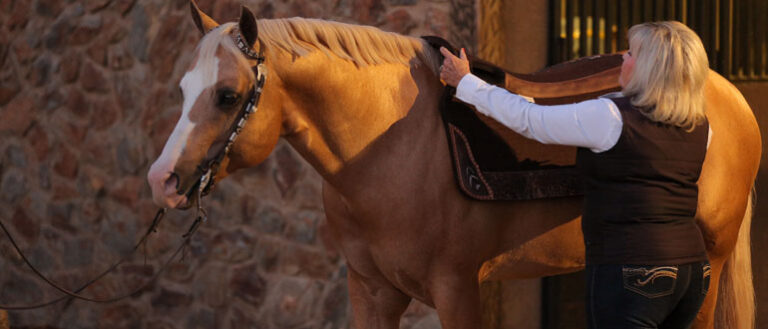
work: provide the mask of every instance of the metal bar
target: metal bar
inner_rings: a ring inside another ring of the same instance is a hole
[[[732,80],[768,80],[768,30],[764,27],[768,19],[768,1],[764,0],[549,0],[551,18],[549,36],[550,44],[549,63],[553,64],[582,56],[620,51],[628,49],[627,31],[631,26],[645,21],[676,20],[683,22],[699,34],[709,57],[710,67]]]
[[[760,49],[759,45],[760,31],[765,29],[765,25],[760,23],[759,19],[762,14],[758,12],[759,6],[759,2],[763,1],[751,0],[749,2],[751,7],[750,14],[751,17],[750,22],[752,26],[750,30],[751,36],[749,47],[747,48],[750,53],[750,68],[751,78],[755,79],[759,76],[758,67],[758,63],[760,56]]]
[[[642,22],[647,22],[654,21],[654,2],[651,0],[645,0],[643,1],[642,2],[643,6],[642,13],[643,13],[642,18]]]
[[[699,0],[694,0],[690,1],[686,1],[686,14],[687,22],[686,24],[690,27],[695,30],[698,25],[698,22],[696,12],[696,7]]]
[[[717,0],[718,6],[718,14],[717,23],[718,25],[716,47],[717,58],[713,69],[721,73],[727,77],[725,73],[727,69],[727,64],[726,59],[728,55],[728,44],[729,37],[727,33],[728,15],[728,5],[727,0]]]
[[[674,0],[668,0],[666,4],[666,11],[665,20],[678,20],[676,16],[677,9],[677,3],[680,1]]]
[[[751,40],[749,50],[751,53],[751,68],[752,78],[755,79],[759,78],[762,74],[763,69],[762,64],[762,51],[761,42],[763,39],[763,35],[765,32],[767,22],[764,19],[764,15],[765,9],[763,5],[764,1],[751,0],[752,11],[750,10],[752,18],[753,28],[752,27],[753,37]]]
[[[607,32],[607,12],[605,2],[605,0],[594,0],[593,9],[594,7],[594,23],[593,46],[593,54],[600,54],[605,53],[606,48]]]
[[[732,4],[733,8],[732,31],[733,45],[732,43],[733,57],[730,75],[732,79],[738,79],[741,75],[741,68],[742,58],[740,50],[742,46],[742,31],[743,29],[742,22],[743,17],[741,7],[742,1],[733,1]]]
[[[711,50],[712,48],[712,36],[708,27],[711,21],[709,20],[710,14],[710,9],[711,1],[707,0],[699,1],[699,5],[697,15],[698,17],[697,22],[696,29],[700,36],[704,44],[704,46],[707,51],[707,55],[711,60],[712,54]]]
[[[627,33],[628,27],[631,23],[631,0],[619,0],[619,19],[618,30],[619,46],[619,50],[625,50],[629,48],[627,37]]]
[[[738,62],[738,79],[743,80],[749,76],[749,53],[748,49],[750,45],[751,33],[750,29],[751,29],[749,10],[750,8],[749,3],[745,0],[739,0],[738,10],[737,14],[739,18],[739,29],[735,31],[739,39],[739,48],[735,50],[739,59]]]
[[[570,59],[572,53],[574,36],[573,35],[574,31],[573,18],[573,0],[567,0],[566,7],[566,16],[565,14],[566,19],[565,23],[566,27],[566,32],[564,56],[564,60]]]
[[[667,20],[666,7],[666,3],[672,1],[666,0],[656,0],[654,6],[654,20],[657,21]]]
[[[765,24],[768,23],[768,2],[760,1],[759,4],[759,8],[757,8],[756,12],[761,13],[761,17],[758,18],[758,22],[762,22],[764,27],[759,29],[760,36],[757,41],[756,48],[759,48],[759,52],[760,56],[758,62],[758,74],[761,79],[768,79],[768,28],[765,27]]]
[[[607,1],[606,28],[606,40],[607,44],[606,49],[611,53],[617,52],[619,48],[619,36],[618,13],[618,2],[613,0]]]
[[[591,18],[587,16],[591,10],[590,6],[591,2],[590,1],[586,1],[582,3],[579,9],[579,20],[580,24],[579,33],[579,45],[578,54],[575,56],[576,58],[586,56],[590,52],[589,47],[591,43],[589,40],[590,36],[589,35],[591,28],[588,23],[591,23]]]
[[[549,25],[550,29],[549,33],[550,37],[549,53],[548,60],[548,65],[553,65],[560,62],[560,57],[562,49],[563,36],[562,15],[563,17],[562,4],[566,0],[550,0],[550,4],[549,8],[551,20]]]
[[[627,25],[630,26],[638,24],[642,22],[643,20],[643,16],[642,5],[641,0],[632,0],[632,5],[631,14],[632,20],[630,24]]]
[[[732,44],[732,16],[733,18],[732,0],[721,0],[720,8],[721,8],[720,23],[719,62],[718,71],[727,78],[729,78],[731,74]]]
[[[710,31],[711,37],[711,41],[709,51],[710,55],[709,59],[711,68],[718,70],[719,59],[720,53],[719,54],[720,37],[719,33],[720,29],[720,20],[721,10],[719,0],[709,0],[710,5],[711,9],[711,13],[709,19],[710,23],[708,27]]]
[[[742,21],[742,29],[738,32],[740,35],[740,48],[736,50],[740,53],[740,73],[739,75],[741,79],[747,79],[750,73],[750,55],[748,50],[750,46],[750,41],[752,34],[752,26],[749,12],[750,8],[747,1],[741,0],[740,7],[740,14]]]
[[[592,27],[591,50],[590,50],[593,55],[600,53],[600,24],[603,14],[600,10],[600,0],[591,0],[591,5]]]
[[[591,28],[592,32],[590,36],[590,47],[589,51],[590,55],[599,54],[600,42],[600,20],[602,16],[599,10],[599,0],[590,0],[591,4],[591,11],[589,15],[592,17],[591,24]]]

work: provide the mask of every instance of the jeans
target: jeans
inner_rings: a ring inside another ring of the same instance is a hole
[[[587,291],[586,307],[588,323],[587,327],[591,329],[638,329],[642,328],[679,329],[689,328],[694,320],[707,294],[710,280],[710,266],[708,261],[672,266],[647,266],[602,264],[586,265]]]

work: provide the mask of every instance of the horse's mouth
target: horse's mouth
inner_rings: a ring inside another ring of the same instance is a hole
[[[195,203],[199,201],[196,193],[190,193],[185,202],[181,204],[177,205],[176,209],[182,210],[186,210],[192,207]]]
[[[201,164],[197,166],[192,175],[194,180],[185,181],[183,185],[181,183],[177,183],[176,190],[178,195],[182,195],[186,196],[186,202],[183,203],[176,206],[177,209],[185,210],[190,208],[198,202],[201,197],[200,190],[203,178],[214,164],[214,160],[220,151],[220,149],[224,147],[226,141],[220,140],[216,140],[212,145],[207,153],[205,158],[201,161]],[[212,180],[216,177],[211,177],[208,179]],[[206,183],[207,185],[211,183]]]
[[[199,188],[201,183],[199,179],[191,186],[185,190],[187,191],[177,193],[185,196],[185,202],[179,204],[175,208],[182,210],[186,210],[190,208],[198,202],[200,197],[199,193]]]

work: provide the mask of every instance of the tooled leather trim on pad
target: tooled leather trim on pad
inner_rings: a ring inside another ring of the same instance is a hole
[[[473,155],[469,144],[466,137],[457,127],[449,123],[450,134],[454,148],[453,156],[455,164],[455,168],[466,168],[463,172],[459,169],[458,175],[459,184],[462,190],[473,198],[483,200],[494,200],[494,195],[493,191],[483,175]],[[461,158],[469,158],[472,166],[462,166]],[[457,135],[461,142],[457,143]],[[459,152],[463,153],[460,158]]]

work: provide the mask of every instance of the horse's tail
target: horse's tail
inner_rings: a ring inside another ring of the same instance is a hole
[[[739,232],[735,247],[723,268],[719,283],[718,297],[715,318],[715,329],[753,329],[755,324],[755,300],[751,262],[750,234],[753,209],[754,188],[748,199],[747,208]]]

